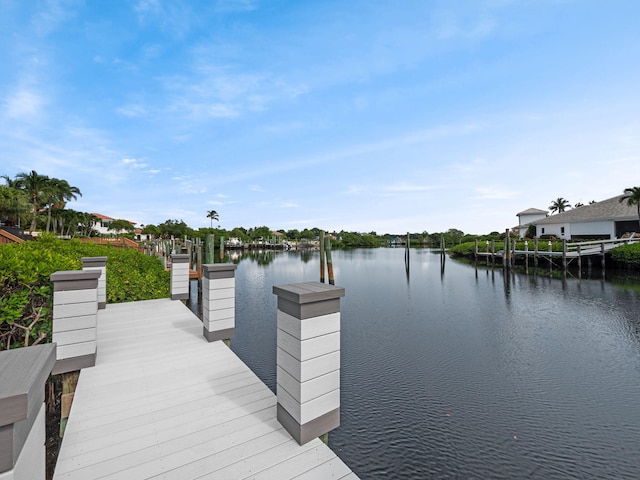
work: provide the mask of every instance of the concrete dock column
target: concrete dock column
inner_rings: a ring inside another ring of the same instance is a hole
[[[54,283],[53,304],[53,321],[52,325],[53,341],[57,344],[56,353],[56,362],[53,368],[54,375],[78,370],[95,365],[98,301],[98,282],[102,272],[93,270],[87,271],[61,271],[53,273],[50,277]]]
[[[44,344],[0,352],[0,426],[0,480],[45,480],[45,448],[46,438],[45,415],[45,383],[55,362],[55,344]]]
[[[81,258],[83,266],[83,271],[100,271],[101,275],[98,280],[98,309],[106,309],[106,265],[108,256],[103,256],[101,257],[85,257]]]
[[[203,269],[202,288],[202,302],[203,336],[210,342],[220,340],[229,340],[235,335],[235,271],[237,267],[235,264],[204,264]]]
[[[340,422],[340,299],[345,293],[344,288],[317,282],[311,282],[288,285],[274,286],[272,291],[277,297],[277,419],[300,445],[325,434],[339,426]]]
[[[188,299],[189,297],[189,254],[171,254],[171,271],[170,280],[171,300]]]

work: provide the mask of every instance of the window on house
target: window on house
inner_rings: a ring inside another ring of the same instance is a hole
[[[561,227],[561,235],[564,235],[565,231],[565,227]]]
[[[545,229],[543,226],[541,232],[543,234],[545,234]]]

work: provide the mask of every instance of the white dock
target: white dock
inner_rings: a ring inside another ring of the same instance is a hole
[[[301,447],[276,420],[276,397],[238,357],[220,341],[209,343],[202,336],[202,323],[181,301],[159,300],[109,305],[98,313],[97,365],[81,372],[53,479],[180,479],[357,479],[356,475],[318,438]]]

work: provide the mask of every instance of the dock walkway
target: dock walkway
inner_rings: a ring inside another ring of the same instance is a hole
[[[245,479],[357,479],[356,475],[318,438],[300,447],[276,419],[276,397],[242,361],[221,341],[209,343],[202,336],[202,323],[182,302],[162,299],[109,305],[98,313],[97,352],[96,366],[81,371],[54,476],[54,480],[83,479]]]

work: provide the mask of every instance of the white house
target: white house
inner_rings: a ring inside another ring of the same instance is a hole
[[[619,202],[623,194],[615,197],[592,204],[579,207],[532,222],[536,225],[536,236],[551,235],[561,239],[610,239],[619,238],[626,233],[633,232],[640,233],[640,226],[636,207],[627,205],[626,200]]]
[[[95,216],[98,220],[92,224],[92,229],[97,232],[101,235],[116,235],[122,233],[126,233],[126,230],[118,230],[120,231],[109,230],[109,223],[117,219],[110,217],[97,213],[92,213],[91,215]],[[136,224],[133,222],[129,222],[133,225]]]
[[[534,208],[530,208],[516,214],[518,216],[519,220],[518,230],[520,239],[524,238],[527,232],[529,225],[540,219],[544,218],[548,215],[548,211]]]

